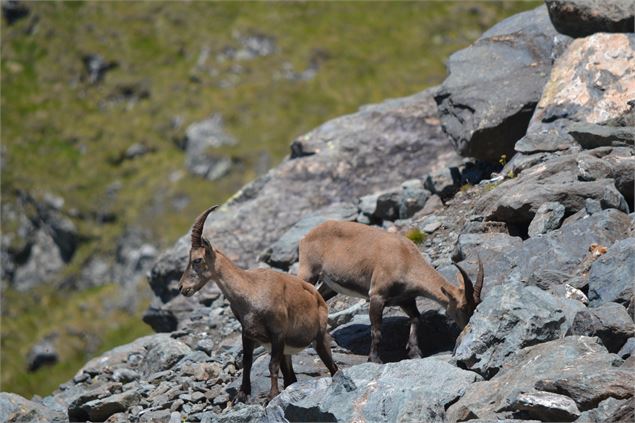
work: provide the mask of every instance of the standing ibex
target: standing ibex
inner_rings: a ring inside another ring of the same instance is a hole
[[[417,337],[417,328],[420,315],[416,305],[416,297],[423,296],[446,305],[448,314],[461,329],[465,327],[479,302],[483,279],[483,267],[479,258],[479,270],[475,287],[464,270],[457,265],[460,272],[458,287],[451,284],[423,258],[414,243],[405,237],[362,224],[351,222],[327,221],[314,228],[301,240],[299,248],[299,278],[314,284],[322,282],[319,292],[327,299],[338,293],[364,298],[370,298],[371,344],[369,361],[380,363],[378,348],[381,336],[381,325],[384,306],[399,305],[411,320],[410,333],[407,347],[410,358],[421,357]]]
[[[336,373],[337,367],[332,358],[330,348],[330,337],[327,330],[328,307],[314,286],[294,276],[268,269],[242,270],[201,236],[206,217],[218,206],[207,209],[197,218],[192,228],[191,245],[188,264],[179,282],[179,291],[186,296],[191,296],[210,281],[215,282],[229,302],[232,312],[242,325],[243,365],[243,375],[241,387],[236,399],[244,402],[251,391],[250,373],[255,344],[263,345],[272,354],[269,366],[271,381],[270,399],[278,394],[278,372],[281,366],[285,387],[297,381],[292,365],[291,354],[299,352],[314,341],[317,353],[332,375]]]

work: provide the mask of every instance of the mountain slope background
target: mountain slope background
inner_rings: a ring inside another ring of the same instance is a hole
[[[160,249],[172,244],[190,225],[193,216],[211,203],[221,203],[240,187],[280,161],[288,153],[291,140],[332,117],[355,111],[361,105],[413,93],[440,82],[446,74],[443,62],[449,54],[469,44],[487,28],[504,17],[533,7],[539,2],[381,3],[328,3],[272,4],[248,3],[45,2],[28,4],[28,15],[15,22],[2,24],[2,238],[18,251],[23,243],[17,216],[35,213],[21,201],[25,194],[39,202],[49,195],[63,198],[63,209],[77,228],[79,243],[67,265],[43,284],[27,291],[18,291],[5,279],[2,290],[2,326],[1,389],[24,395],[46,394],[72,375],[88,358],[151,331],[138,317],[150,298],[143,281],[100,280],[90,289],[76,289],[73,282],[95,255],[116,262],[118,240],[132,228],[147,231],[147,240]],[[182,143],[188,126],[216,114],[222,116],[225,131],[238,142],[215,151],[232,159],[232,167],[227,175],[213,182],[187,173]],[[33,344],[49,336],[58,348],[59,364],[27,374],[25,356]],[[91,72],[91,60],[98,56],[106,68],[99,77]],[[133,146],[141,146],[145,154],[127,154]]]

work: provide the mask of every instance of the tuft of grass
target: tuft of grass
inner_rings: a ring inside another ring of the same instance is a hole
[[[410,228],[405,234],[405,236],[417,245],[419,245],[423,243],[426,239],[428,235],[417,228]]]

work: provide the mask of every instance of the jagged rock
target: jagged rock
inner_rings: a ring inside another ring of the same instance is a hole
[[[192,350],[188,346],[180,341],[167,337],[157,338],[153,343],[146,347],[147,351],[142,362],[140,364],[140,370],[147,374],[155,373],[169,369]]]
[[[87,74],[87,79],[90,84],[96,84],[102,81],[106,73],[107,72],[117,67],[118,63],[115,61],[106,61],[100,54],[87,54],[82,57],[82,61],[84,65],[85,71]]]
[[[582,413],[576,422],[583,423],[591,422],[596,423],[612,422],[629,423],[635,421],[635,413],[632,399],[627,399],[621,400],[613,398],[608,398],[599,404],[597,408]]]
[[[635,127],[630,126],[620,127],[607,126],[589,123],[572,123],[566,130],[580,146],[585,149],[590,149],[607,146],[633,146],[635,143]]]
[[[609,248],[608,252],[597,259],[591,267],[588,280],[589,286],[589,298],[591,306],[597,306],[612,301],[621,304],[627,308],[633,301],[633,280],[635,273],[635,238],[628,238],[615,243]]]
[[[235,145],[237,141],[232,137],[226,133],[223,127],[223,121],[220,115],[216,114],[206,120],[192,124],[187,128],[185,138],[183,142],[184,148],[186,152],[186,165],[189,171],[194,174],[212,180],[218,179],[226,174],[229,170],[232,164],[232,159],[215,153],[214,150],[222,146]]]
[[[289,266],[298,260],[298,248],[300,240],[312,229],[320,224],[329,220],[336,220],[353,221],[357,216],[357,207],[350,203],[336,203],[317,211],[303,218],[292,226],[283,236],[262,254],[262,260],[272,266],[288,270]]]
[[[343,369],[332,378],[315,379],[292,385],[267,405],[267,416],[270,420],[279,421],[283,419],[290,421],[378,421],[386,422],[397,421],[445,421],[445,408],[459,398],[472,383],[481,379],[475,373],[464,371],[442,361],[432,358],[417,360],[407,360],[382,366],[372,363],[367,363]]]
[[[635,371],[631,368],[620,367],[623,361],[613,354],[609,354],[596,338],[569,336],[563,339],[559,339],[523,348],[508,359],[498,374],[488,381],[473,384],[467,390],[464,396],[447,410],[447,421],[463,421],[471,419],[486,419],[513,418],[513,412],[503,410],[519,392],[532,393],[539,391],[555,393],[571,398],[581,412],[596,408],[600,402],[609,397],[620,399],[630,399],[633,395],[632,381]]]
[[[350,201],[370,192],[377,192],[397,185],[408,179],[430,172],[438,166],[451,165],[459,160],[438,125],[436,106],[432,98],[435,90],[431,89],[410,97],[388,101],[381,104],[364,107],[357,113],[332,120],[296,140],[295,145],[300,146],[305,155],[289,159],[245,187],[208,218],[204,235],[217,247],[240,266],[254,266],[259,253],[279,239],[290,227],[309,212],[336,202]],[[185,266],[189,249],[189,240],[184,236],[170,252],[161,256],[151,272],[150,285],[165,303],[176,294],[176,284]],[[196,298],[188,298],[194,309]]]
[[[518,239],[504,234],[460,234],[456,253],[452,258],[463,261],[459,263],[471,274],[476,274],[476,254],[479,254],[484,265],[484,285],[482,297],[486,297],[492,287],[511,281],[516,281],[546,289],[567,283],[573,284],[572,278],[580,279],[575,288],[585,288],[587,284],[586,272],[595,258],[588,251],[593,243],[608,246],[627,235],[631,223],[628,215],[612,208],[563,226],[540,237],[528,239],[522,242]]]
[[[60,423],[68,420],[65,414],[51,410],[41,404],[26,399],[17,394],[2,392],[0,395],[0,421],[10,423]]]
[[[367,222],[362,223],[380,222],[383,220],[393,221],[399,218],[400,205],[401,201],[401,193],[399,189],[397,188],[362,197],[359,202],[359,212],[367,218]]]
[[[632,336],[635,331],[635,324],[624,307],[618,304],[609,302],[595,308],[581,310],[577,313],[567,334],[578,335],[597,336],[607,348],[609,352],[617,353],[626,342],[628,338]]]
[[[564,337],[572,323],[575,313],[585,308],[583,304],[573,300],[558,298],[533,286],[524,286],[518,283],[507,283],[491,290],[478,307],[469,324],[458,339],[454,355],[459,365],[479,373],[489,379],[498,372],[506,361],[523,347]]]
[[[563,54],[555,62],[549,80],[546,84],[527,129],[527,136],[517,144],[516,150],[525,154],[571,148],[577,145],[570,132],[575,132],[577,128],[589,127],[584,124],[601,124],[612,127],[634,126],[629,117],[633,112],[633,107],[629,101],[635,97],[635,72],[630,64],[635,60],[635,50],[633,46],[635,34],[613,34],[599,33],[588,37],[574,40]],[[611,51],[610,56],[603,53],[607,51]]]
[[[29,7],[25,3],[24,1],[12,0],[4,0],[1,2],[2,14],[6,20],[8,25],[11,25],[17,21],[29,15],[30,11]]]
[[[634,355],[635,351],[635,337],[630,337],[622,347],[617,354],[619,356],[623,359],[625,360]]]
[[[524,226],[529,224],[534,217],[539,207],[546,202],[558,202],[565,207],[565,215],[570,215],[584,208],[586,199],[591,198],[601,202],[603,208],[615,208],[628,213],[629,206],[621,193],[617,190],[613,179],[601,178],[589,181],[581,181],[578,177],[579,172],[575,154],[562,157],[556,157],[538,166],[533,167],[522,173],[518,177],[504,181],[493,190],[483,195],[479,200],[476,206],[476,213],[484,215],[487,220],[502,221],[512,225]]]
[[[461,186],[462,180],[460,168],[455,166],[442,169],[427,176],[424,185],[426,189],[444,199],[447,199],[451,197],[458,191]]]
[[[531,238],[559,228],[565,213],[565,208],[562,204],[555,202],[546,202],[541,205],[536,212],[536,214],[529,225],[528,230],[528,234]]]
[[[566,422],[574,421],[580,416],[580,412],[574,401],[570,398],[563,395],[545,392],[533,392],[529,393],[521,393],[509,399],[509,404],[503,409],[504,411],[521,412],[524,417],[535,418],[541,421]]]
[[[550,72],[553,55],[557,54],[560,44],[568,43],[568,37],[559,35],[551,24],[546,8],[542,6],[533,10],[515,15],[499,23],[484,33],[473,45],[450,56],[447,64],[449,75],[435,99],[438,103],[444,129],[450,136],[454,145],[462,155],[495,162],[505,153],[509,158],[513,155],[515,142],[523,136]]]
[[[559,32],[574,37],[585,37],[598,32],[614,33],[619,32],[634,32],[635,12],[635,6],[631,1],[613,0],[545,0],[552,23]]]
[[[418,179],[412,179],[401,184],[401,196],[399,206],[399,219],[406,219],[411,218],[414,214],[423,209],[427,201],[431,194],[427,189],[424,189],[424,183]]]
[[[55,347],[50,339],[45,339],[39,342],[30,349],[27,355],[27,369],[31,372],[38,370],[41,366],[55,364],[59,360],[59,356]]]
[[[266,421],[266,417],[265,408],[259,405],[250,405],[239,403],[228,412],[222,414],[218,414],[211,412],[204,412],[201,418],[201,423],[248,423]]]
[[[112,415],[126,410],[140,401],[140,395],[134,391],[127,391],[122,393],[113,395],[100,399],[93,400],[85,403],[80,407],[85,416],[75,415],[75,418],[83,419],[85,418],[92,421],[103,421]]]

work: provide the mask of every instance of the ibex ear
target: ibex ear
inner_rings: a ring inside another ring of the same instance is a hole
[[[202,237],[201,239],[202,239],[203,246],[207,249],[212,250],[212,248],[211,244],[207,239]]]

